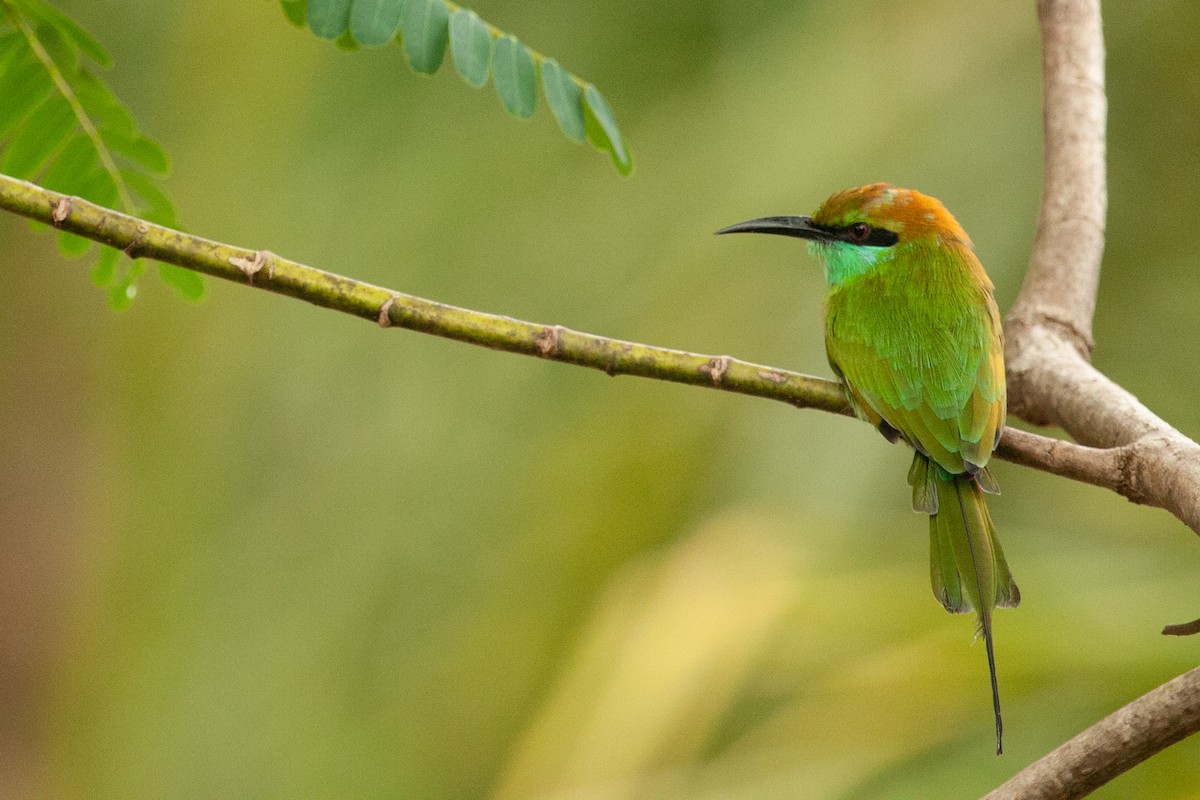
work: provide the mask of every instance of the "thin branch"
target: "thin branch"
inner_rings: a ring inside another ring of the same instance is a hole
[[[1186,636],[1200,634],[1200,619],[1186,623],[1165,625],[1162,631],[1163,635]]]
[[[263,251],[256,251],[208,240],[148,222],[77,198],[51,192],[28,182],[0,174],[0,207],[124,251],[134,258],[146,257],[353,315],[386,327],[401,327],[485,347],[594,368],[612,375],[625,374],[702,386],[781,401],[802,408],[813,408],[849,416],[851,412],[840,385],[830,380],[746,362],[726,356],[702,355],[619,340],[573,331],[561,326],[538,324],[434,302],[327,272]]]
[[[1122,493],[1120,489],[1124,480],[1125,468],[1129,453],[1121,448],[1092,448],[1061,440],[1046,437],[1009,427],[1005,431],[995,455],[1008,461]]]
[[[125,251],[133,257],[147,257],[354,315],[387,327],[400,327],[486,347],[599,369],[611,375],[625,374],[702,386],[780,401],[801,408],[812,408],[844,415],[852,414],[839,384],[830,380],[722,356],[703,355],[613,339],[437,303],[310,267],[269,253],[227,245],[163,227],[75,198],[51,192],[28,182],[0,175],[0,207]],[[1126,460],[1120,451],[1089,448],[1010,428],[1005,431],[996,455],[1009,461],[1117,491],[1132,485],[1122,467]],[[1155,498],[1149,495],[1138,500],[1153,503]]]
[[[1200,731],[1200,668],[1196,668],[1160,686],[1118,710],[1027,767],[1001,786],[984,796],[983,800],[1075,800],[1083,797],[1109,781],[1166,748]]]

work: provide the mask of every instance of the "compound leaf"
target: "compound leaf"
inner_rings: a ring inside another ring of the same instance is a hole
[[[0,171],[34,181],[54,191],[80,197],[104,207],[114,207],[132,215],[174,226],[174,208],[158,183],[170,166],[162,146],[140,131],[130,111],[94,72],[90,62],[108,68],[112,61],[105,49],[76,23],[42,0],[0,0],[5,12],[0,19]],[[103,246],[91,276],[94,281],[109,287],[109,300],[115,307],[127,305],[135,295],[143,266]],[[75,256],[93,249],[91,240],[60,230],[57,241],[63,254]],[[182,278],[170,272],[163,279],[191,300],[199,296],[200,277]],[[308,9],[307,1],[285,3],[285,10]]]
[[[590,142],[609,154],[620,173],[627,176],[632,170],[632,158],[609,105],[595,87],[562,68],[558,62],[535,51],[515,38],[482,20],[476,12],[446,0],[280,0],[287,20],[300,27],[306,22],[315,35],[335,41],[342,49],[383,46],[390,41],[399,41],[414,72],[433,75],[440,69],[449,46],[456,69],[469,86],[483,87],[491,76],[504,109],[517,118],[530,118],[536,110],[539,83],[550,110],[563,134],[574,143]]]

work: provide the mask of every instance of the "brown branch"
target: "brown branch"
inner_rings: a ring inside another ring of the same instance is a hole
[[[1111,451],[1083,474],[1064,472],[1075,478],[1112,488],[1133,501],[1163,507],[1200,534],[1200,447],[1145,407],[1133,395],[1090,365],[1093,315],[1103,249],[1106,205],[1104,51],[1099,0],[1038,0],[1043,43],[1045,159],[1042,208],[1028,272],[1020,293],[1006,320],[1006,357],[1011,413],[1035,424],[1061,427],[1082,445]],[[1042,454],[1043,458],[1065,457],[1063,452]],[[1078,458],[1062,468],[1079,468]]]
[[[1114,778],[1173,744],[1200,731],[1200,668],[1196,668],[1160,686],[1118,710],[1027,767],[1001,786],[984,796],[983,800],[1075,800],[1083,797]]]
[[[1107,447],[1092,447],[1046,437],[1009,427],[1005,432],[996,451],[997,456],[1008,461],[1111,490],[1135,503],[1164,508],[1200,535],[1200,446],[1180,435],[1166,436],[1150,433],[1127,445]]]
[[[1091,326],[1104,242],[1104,216],[1106,210],[1104,52],[1099,0],[1038,0],[1043,43],[1045,160],[1042,209],[1029,269],[1019,296],[1006,321],[1006,358],[1011,412],[1031,423],[1061,427],[1082,445],[1113,450],[1120,454],[1117,491],[1136,502],[1164,507],[1200,534],[1200,447],[1141,404],[1133,395],[1090,365]]]
[[[1061,440],[1046,437],[1009,427],[1005,431],[997,448],[995,455],[1009,461],[1121,493],[1122,487],[1127,484],[1125,466],[1128,456],[1123,448],[1092,448]]]
[[[1007,326],[1047,325],[1087,356],[1092,349],[1092,323],[1103,251],[1107,201],[1105,183],[1105,124],[1107,107],[1104,84],[1104,50],[1099,0],[1038,0],[1038,14],[1043,39],[1042,56],[1044,91],[1044,165],[1042,205],[1030,265],[1018,298],[1007,319]]]
[[[1006,319],[1006,358],[1011,412],[1033,423],[1062,427],[1083,447],[1005,435],[1000,454],[1016,461],[1049,465],[1058,474],[1110,487],[1132,500],[1164,507],[1200,534],[1200,447],[1143,406],[1136,398],[1091,365],[1092,324],[1103,249],[1106,211],[1104,49],[1099,0],[1038,0],[1038,14],[1042,32],[1044,95],[1044,165],[1042,207],[1030,264],[1020,295]],[[1082,797],[1170,745],[1200,731],[1200,672],[1199,668],[1166,683],[1114,713],[1033,764],[987,796],[984,800],[1069,800]],[[1164,634],[1200,633],[1200,619],[1195,623],[1165,627]]]
[[[1158,448],[1190,451],[1188,457],[1200,456],[1200,449],[1090,364],[1093,313],[1103,251],[1106,206],[1104,52],[1099,0],[1038,0],[1043,42],[1045,158],[1042,207],[1029,267],[1022,289],[1005,322],[1010,411],[1031,423],[1061,427],[1081,444],[1104,448],[1132,445],[1141,440],[1156,440]],[[1155,480],[1166,464],[1177,462],[1147,446],[1139,446],[1136,459],[1155,458],[1157,463],[1138,464],[1142,483]],[[1197,512],[1163,502],[1167,507],[1194,527]]]
[[[1200,619],[1186,623],[1165,625],[1162,631],[1163,635],[1186,636],[1200,634]]]

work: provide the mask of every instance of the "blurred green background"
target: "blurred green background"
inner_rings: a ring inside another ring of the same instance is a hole
[[[1200,616],[1200,541],[1175,519],[1096,489],[1002,463],[995,470],[1006,491],[991,505],[1025,602],[995,621],[1007,751],[995,758],[985,658],[969,618],[946,616],[929,592],[926,523],[908,510],[907,455],[858,422],[760,400],[598,373],[377,327],[269,294],[213,281],[202,304],[185,304],[150,276],[130,312],[111,314],[82,262],[60,260],[52,241],[14,218],[0,218],[0,604],[0,776],[12,795],[78,798],[961,798],[979,795],[1112,709],[1198,663],[1200,640],[1160,637],[1160,626]],[[940,196],[971,234],[1006,309],[1020,288],[1041,188],[1039,56],[1033,2],[636,2],[479,0],[479,14],[601,87],[637,156],[635,177],[621,180],[605,157],[563,140],[543,105],[530,123],[507,118],[492,91],[467,89],[448,66],[430,80],[411,73],[397,48],[348,54],[290,27],[269,0],[64,0],[60,4],[114,52],[113,86],[174,158],[169,187],[187,229],[434,299],[586,331],[824,374],[819,269],[797,244],[768,237],[714,240],[715,228],[758,215],[811,212],[831,191],[881,179]],[[1111,232],[1096,319],[1096,363],[1188,435],[1200,435],[1195,189],[1200,173],[1200,3],[1108,3]],[[1200,798],[1200,740],[1181,744],[1096,793],[1099,798]]]

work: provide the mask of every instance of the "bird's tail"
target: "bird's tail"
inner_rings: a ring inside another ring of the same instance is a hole
[[[984,636],[989,666],[997,735],[997,753],[1002,751],[1002,729],[992,633],[992,612],[995,607],[1013,607],[1019,604],[1020,594],[1008,567],[985,502],[979,479],[968,474],[953,475],[917,454],[926,465],[919,471],[914,464],[914,473],[925,472],[911,477],[925,479],[914,483],[914,499],[923,494],[925,507],[920,509],[930,514],[931,550],[931,576],[934,595],[950,613],[977,612],[977,633]]]

